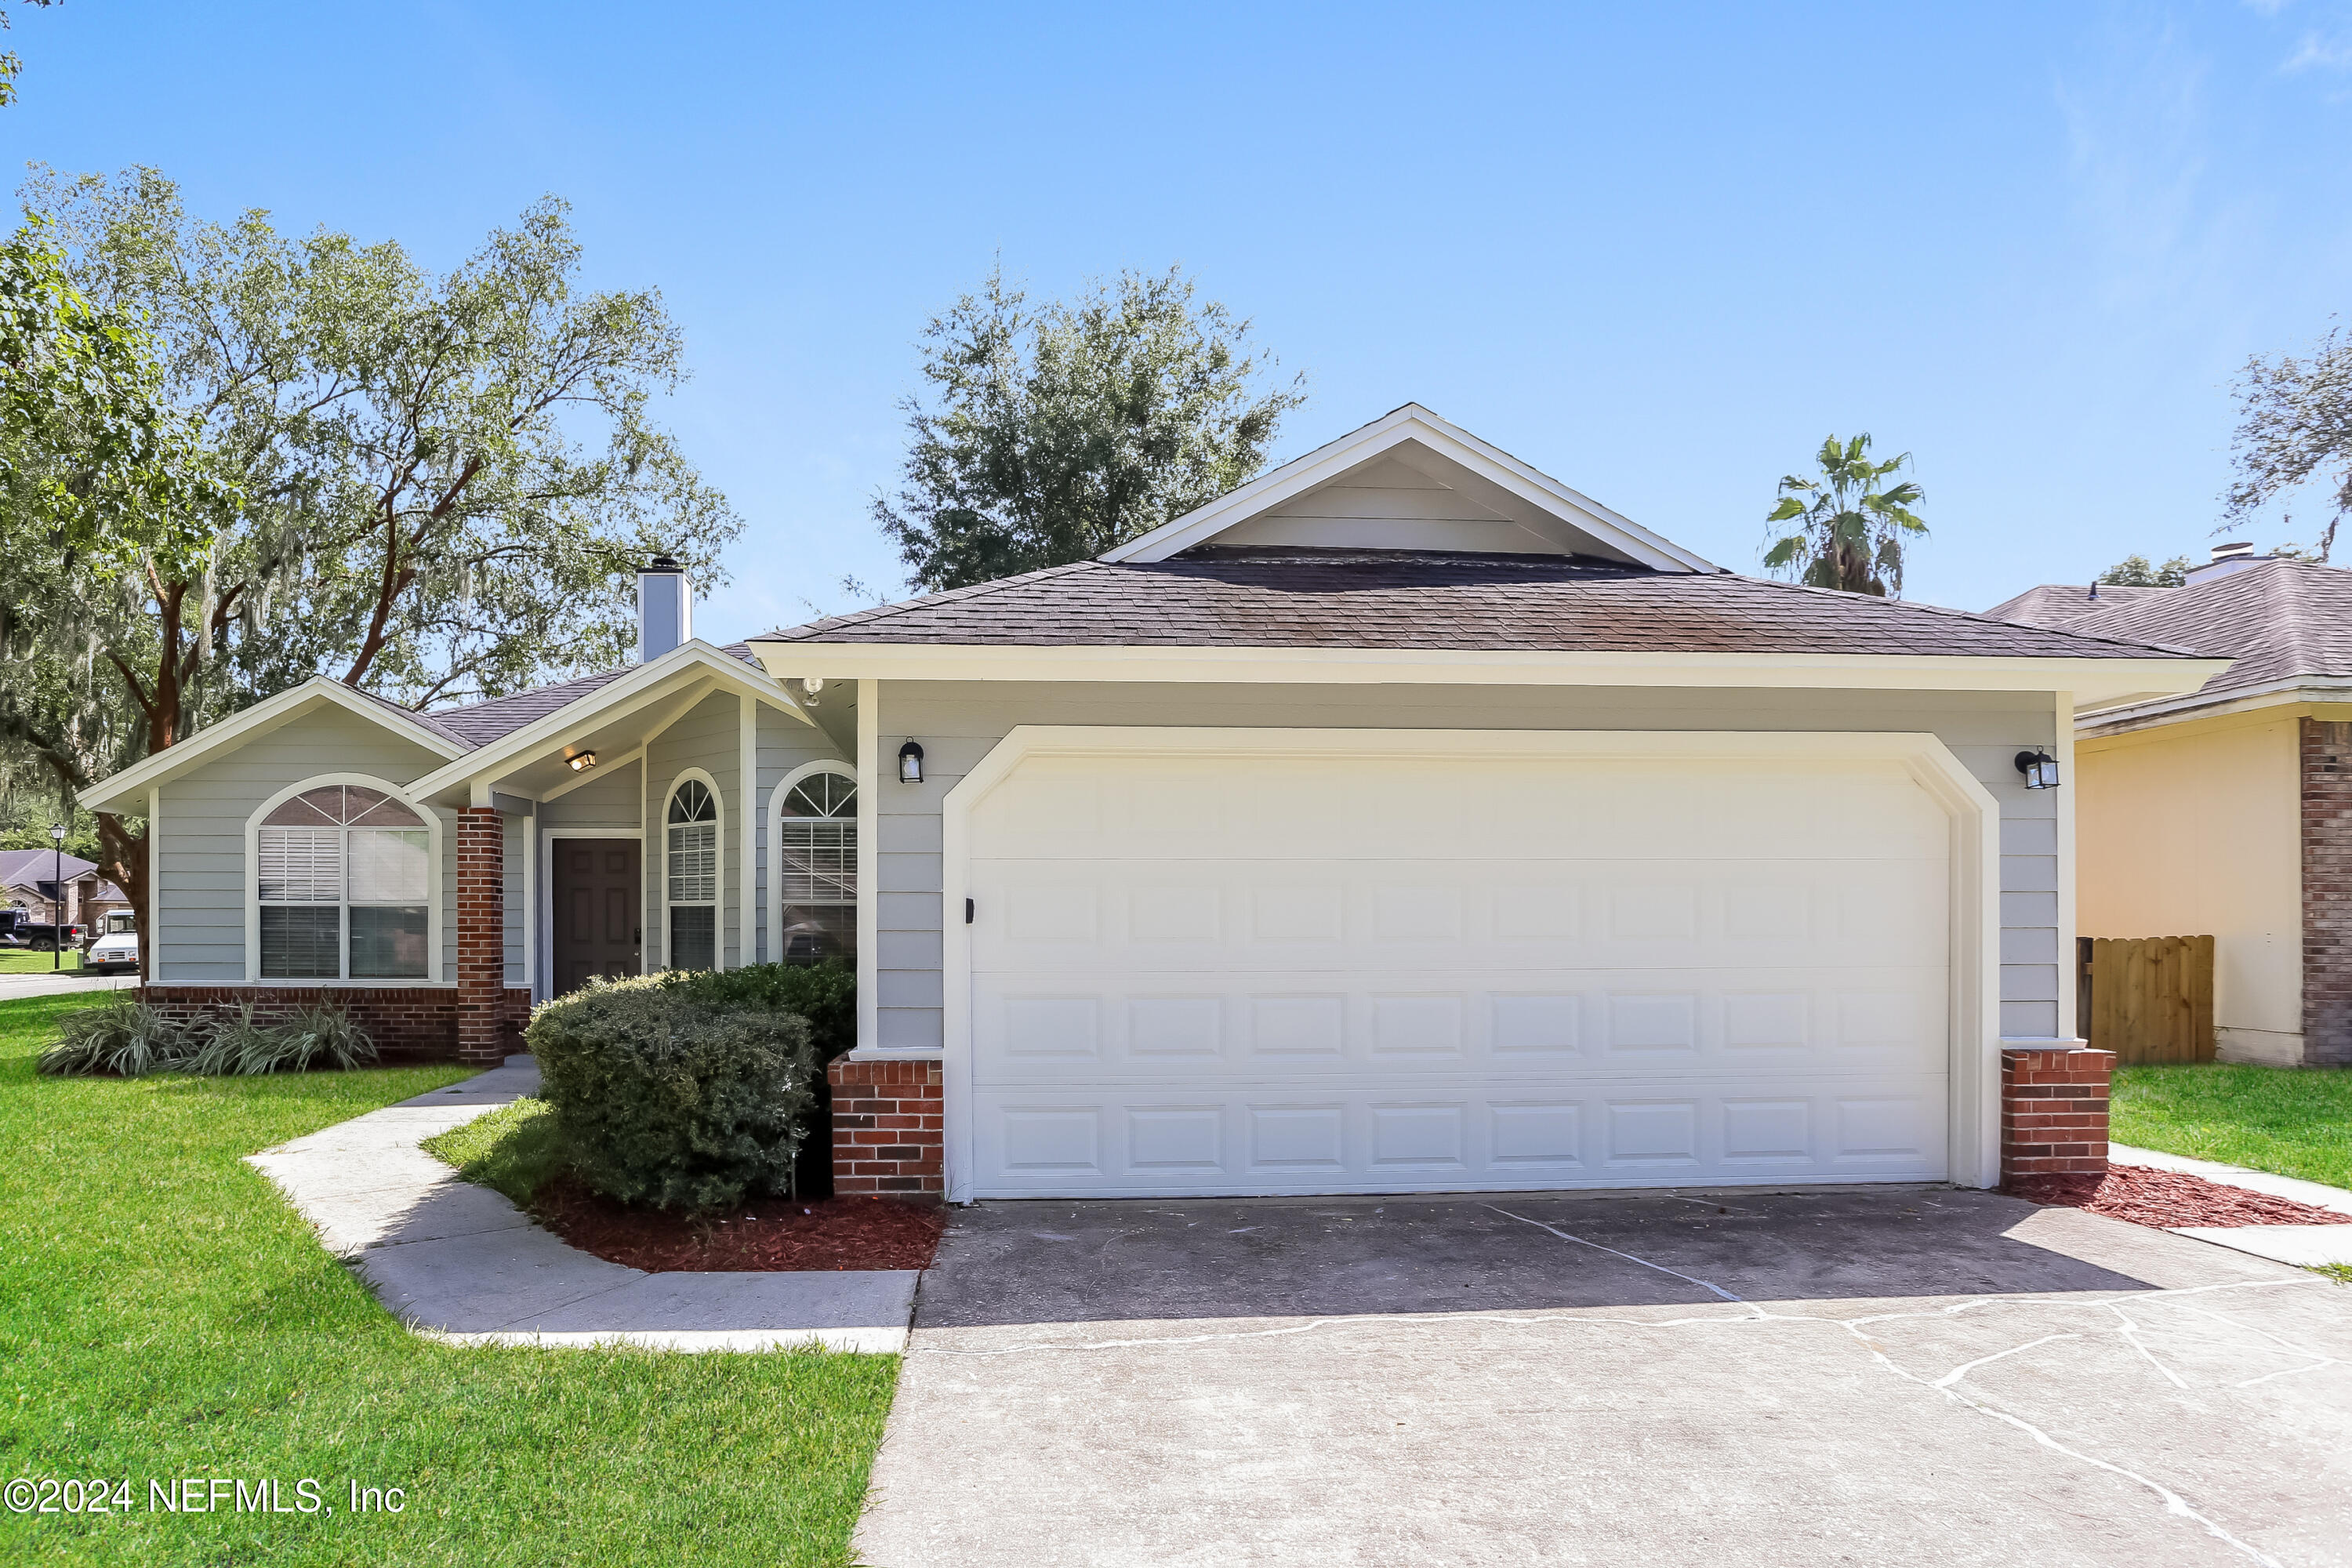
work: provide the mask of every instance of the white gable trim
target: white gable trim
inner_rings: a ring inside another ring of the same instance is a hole
[[[814,724],[779,681],[768,676],[762,668],[697,639],[635,668],[602,688],[472,752],[467,752],[412,786],[420,798],[503,774],[520,761],[593,728],[618,710],[696,688],[695,703],[717,689],[749,694],[804,722]],[[674,711],[665,719],[663,728],[677,715]]]
[[[446,759],[465,755],[465,749],[441,733],[359,693],[341,682],[323,677],[315,678],[203,730],[194,735],[90,787],[79,795],[80,804],[93,810],[113,812],[138,808],[126,803],[143,802],[147,791],[219,752],[264,735],[324,702],[374,723]]]
[[[1172,521],[1104,553],[1105,562],[1159,562],[1276,508],[1394,448],[1416,443],[1459,465],[1480,480],[1544,510],[1643,564],[1663,571],[1714,572],[1715,565],[1598,503],[1415,404],[1409,404]]]

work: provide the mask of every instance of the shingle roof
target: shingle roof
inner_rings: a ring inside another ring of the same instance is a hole
[[[0,886],[23,887],[51,881],[60,863],[53,848],[36,848],[0,850]],[[67,880],[73,880],[97,869],[95,864],[71,855],[63,855],[62,868]]]
[[[1723,574],[1661,573],[1580,557],[1265,547],[1198,549],[1157,563],[1083,562],[768,633],[761,641],[1021,646],[1131,646],[1628,651],[2161,658],[2180,650],[2109,637],[2089,637],[1939,608]]]
[[[2158,639],[2237,661],[2201,688],[2200,696],[2215,696],[2300,678],[2352,679],[2352,571],[2275,558],[2176,588],[2131,590],[2132,597],[2111,607],[2063,623],[2078,633],[2093,626],[2103,636]],[[1995,615],[2042,595],[2066,590],[2038,589],[2008,602]]]
[[[370,700],[432,730],[468,751],[488,744],[593,693],[639,667],[632,665],[602,671],[566,681],[435,712],[411,710],[363,692]],[[750,663],[757,663],[748,643],[738,642],[719,651]]]
[[[2079,623],[2148,595],[2170,591],[2163,587],[2107,584],[2085,585],[2039,585],[1982,613],[1990,618],[2063,629],[2088,629]]]

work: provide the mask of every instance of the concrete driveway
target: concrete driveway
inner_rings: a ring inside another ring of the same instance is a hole
[[[919,1310],[857,1548],[871,1565],[1641,1563],[2341,1564],[2352,1559],[2352,1290],[2315,1275],[2168,1234],[1977,1192],[1885,1187],[1762,1194],[992,1204],[957,1212]]]

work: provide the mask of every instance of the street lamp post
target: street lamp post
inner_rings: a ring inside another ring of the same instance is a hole
[[[52,824],[54,894],[53,902],[53,972],[61,969],[62,948],[65,939],[65,923],[63,918],[65,887],[62,877],[62,844],[68,830],[66,824]]]

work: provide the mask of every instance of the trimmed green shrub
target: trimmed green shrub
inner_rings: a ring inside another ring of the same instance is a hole
[[[196,1045],[190,1029],[154,1008],[138,1001],[132,991],[112,991],[98,1005],[64,1013],[55,1020],[56,1042],[37,1058],[37,1070],[45,1076],[136,1076],[177,1066]]]
[[[661,977],[662,981],[711,1005],[753,1006],[796,1014],[808,1021],[812,1046],[821,1063],[827,1063],[850,1050],[856,1044],[856,979],[854,968],[837,958],[809,964],[764,963],[719,972],[674,972]]]
[[[820,1068],[804,1018],[768,1007],[714,1003],[665,974],[620,981],[593,980],[581,991],[535,1010],[526,1036],[573,1168],[593,1189],[624,1202],[698,1212],[736,1206],[751,1196],[786,1193]]]

